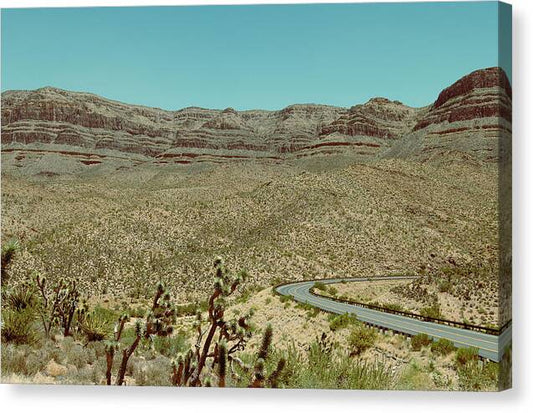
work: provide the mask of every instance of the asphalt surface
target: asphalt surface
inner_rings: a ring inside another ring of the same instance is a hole
[[[326,311],[339,314],[349,313],[357,316],[358,320],[384,328],[411,335],[424,333],[434,339],[445,338],[453,342],[456,347],[474,347],[479,349],[479,355],[494,361],[500,361],[507,345],[511,343],[512,335],[512,323],[498,336],[416,319],[410,317],[387,313],[377,310],[365,308],[357,305],[338,302],[324,297],[317,297],[309,292],[316,281],[312,280],[282,285],[276,288],[277,293],[287,296],[291,296],[297,301],[309,304]],[[342,282],[372,282],[372,280],[388,280],[411,279],[417,277],[401,277],[348,278],[320,280],[323,284],[330,284]]]

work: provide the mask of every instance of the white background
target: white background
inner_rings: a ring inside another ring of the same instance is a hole
[[[514,412],[533,411],[532,361],[533,353],[532,315],[531,278],[533,255],[531,237],[532,224],[527,214],[533,207],[530,181],[533,180],[533,163],[528,160],[533,157],[531,141],[533,137],[531,123],[533,108],[531,104],[533,67],[531,59],[533,23],[533,0],[507,0],[513,7],[513,153],[514,176],[513,180],[514,284],[513,344],[514,372],[514,389],[502,393],[482,394],[439,392],[399,392],[355,391],[215,389],[131,388],[123,387],[0,385],[0,410],[11,412],[34,411],[41,413],[66,411],[79,413],[86,412],[152,412],[158,408],[178,413],[242,411],[265,412],[331,412],[342,409],[346,412],[382,412],[398,413],[418,411],[431,412]],[[202,4],[296,3],[327,3],[333,1],[235,0],[231,1],[137,0],[0,0],[0,7],[91,6]]]

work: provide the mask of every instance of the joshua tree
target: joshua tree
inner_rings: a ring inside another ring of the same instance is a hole
[[[194,351],[190,350],[186,355],[180,355],[173,364],[172,382],[177,385],[192,386],[201,386],[202,373],[208,359],[212,359],[212,368],[219,364],[219,385],[225,385],[225,379],[227,363],[235,361],[233,354],[238,351],[244,349],[246,342],[251,336],[251,327],[249,323],[252,312],[233,320],[227,322],[224,318],[226,304],[224,299],[231,295],[244,280],[246,274],[242,272],[231,274],[224,266],[221,258],[217,258],[214,263],[215,273],[214,291],[208,302],[208,326],[205,330],[202,326],[202,315],[198,311],[195,326],[198,336]],[[220,356],[222,346],[222,353],[223,361]]]
[[[276,388],[280,374],[284,367],[286,361],[280,360],[277,367],[268,377],[265,373],[264,366],[272,339],[272,326],[266,328],[254,367],[247,366],[237,357],[236,353],[243,350],[252,335],[252,327],[250,323],[251,311],[244,315],[231,320],[225,320],[226,298],[231,295],[244,280],[245,273],[232,274],[224,268],[221,258],[217,258],[214,263],[215,271],[214,290],[209,300],[207,319],[203,321],[202,312],[197,312],[194,327],[198,334],[196,344],[184,354],[180,354],[172,361],[171,384],[178,386],[212,386],[214,378],[218,387],[225,387],[230,372],[234,377],[238,377],[234,369],[234,363],[238,364],[247,374],[251,374],[250,387],[262,387],[266,384]],[[131,345],[122,349],[122,357],[115,384],[123,385],[128,362],[143,338],[148,340],[155,336],[169,336],[172,332],[172,327],[175,317],[175,310],[170,301],[170,295],[160,283],[157,288],[151,310],[144,321],[137,321],[135,328],[135,339]],[[111,385],[113,364],[115,355],[121,348],[120,339],[126,323],[130,319],[126,314],[119,318],[115,328],[113,340],[106,342],[106,383]]]
[[[138,346],[142,339],[150,340],[155,336],[168,336],[172,334],[173,330],[172,324],[175,322],[175,310],[171,302],[169,292],[165,290],[164,286],[160,283],[157,287],[152,306],[144,321],[137,320],[135,327],[135,339],[131,345],[122,349],[122,357],[115,384],[120,385],[124,384],[124,379],[128,362]],[[107,363],[106,380],[107,385],[111,384],[111,371],[113,364],[115,352],[120,348],[120,340],[125,324],[129,320],[129,315],[122,315],[119,319],[115,327],[114,336],[114,340],[106,343],[106,359]]]
[[[248,372],[252,371],[251,367],[246,365],[237,357],[236,353],[243,350],[252,335],[252,327],[250,323],[251,311],[244,315],[230,321],[225,320],[225,298],[231,295],[244,280],[246,273],[231,274],[224,266],[221,258],[217,258],[214,263],[215,271],[214,291],[208,302],[208,326],[204,329],[202,325],[202,315],[198,312],[195,326],[198,335],[196,345],[184,355],[179,355],[172,365],[172,373],[171,380],[174,385],[183,386],[211,386],[211,377],[206,373],[202,383],[202,374],[208,360],[212,360],[210,365],[211,373],[216,373],[219,387],[225,387],[229,367],[234,376],[238,376],[234,370],[234,363],[238,364],[242,369]],[[251,386],[256,387],[262,387],[265,381],[264,368],[264,362],[267,357],[272,338],[272,328],[269,324],[266,328],[255,366]],[[276,386],[278,378],[285,364],[285,360],[280,360],[277,369],[268,378],[269,384]]]
[[[39,275],[35,276],[35,283],[41,298],[41,304],[39,310],[46,336],[49,337],[51,329],[54,324],[59,324],[63,331],[64,336],[69,336],[72,322],[78,306],[80,295],[75,281],[66,282],[62,280],[48,290],[46,278]]]

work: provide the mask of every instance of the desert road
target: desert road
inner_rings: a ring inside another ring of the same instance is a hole
[[[497,362],[501,360],[507,345],[511,343],[512,335],[512,323],[507,327],[499,336],[421,320],[411,317],[388,313],[351,304],[334,301],[325,297],[321,297],[311,294],[310,289],[314,286],[315,280],[311,280],[276,286],[276,291],[282,295],[292,297],[297,301],[308,304],[329,312],[340,314],[348,313],[357,315],[358,320],[377,326],[410,335],[424,333],[434,339],[445,338],[453,342],[456,347],[474,347],[479,349],[479,355]],[[331,284],[343,282],[369,282],[376,280],[410,279],[415,277],[400,277],[345,278],[319,280],[325,284]]]

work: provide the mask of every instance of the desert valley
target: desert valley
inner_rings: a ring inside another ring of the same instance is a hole
[[[72,92],[51,87],[2,93],[2,381],[10,382],[162,385],[490,390],[508,386],[510,348],[499,363],[482,358],[469,347],[456,348],[449,340],[377,328],[348,315],[330,314],[277,293],[275,287],[283,283],[317,279],[314,290],[326,296],[492,330],[507,326],[511,319],[510,187],[512,112],[511,84],[500,67],[473,71],[447,87],[427,107],[415,108],[379,96],[349,108],[297,103],[277,111],[189,108],[172,111],[126,104],[83,92]],[[403,280],[323,285],[321,279],[370,277],[410,276]],[[124,362],[124,350],[133,349]]]

